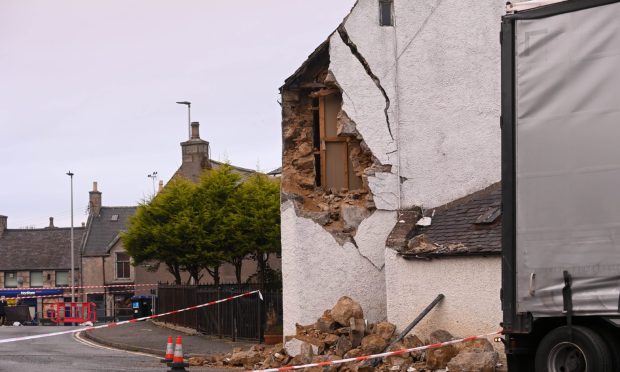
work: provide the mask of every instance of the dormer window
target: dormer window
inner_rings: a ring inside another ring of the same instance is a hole
[[[119,217],[119,215],[117,214],[113,214],[110,219],[110,221],[116,221],[114,222],[118,221]]]
[[[380,22],[380,26],[394,26],[393,17],[393,0],[379,0]]]

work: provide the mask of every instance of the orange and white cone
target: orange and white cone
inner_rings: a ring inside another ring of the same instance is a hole
[[[168,363],[168,366],[172,368],[168,372],[182,371],[186,371],[185,367],[189,367],[189,364],[185,363],[184,362],[182,346],[182,339],[180,335],[176,339],[176,344],[175,346],[173,359],[171,363]]]
[[[172,336],[168,336],[166,348],[165,356],[163,360],[160,361],[163,363],[168,363],[173,361],[174,351],[173,340]]]

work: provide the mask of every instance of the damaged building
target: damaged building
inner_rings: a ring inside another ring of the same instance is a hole
[[[369,321],[389,320],[402,328],[441,291],[447,298],[425,322],[463,335],[497,329],[501,314],[499,302],[500,274],[499,249],[493,238],[502,219],[488,210],[494,203],[487,197],[500,178],[499,77],[500,57],[497,42],[502,4],[489,0],[472,3],[457,1],[358,0],[340,25],[281,86],[283,151],[282,186],[282,238],[285,333],[295,333],[295,323],[307,324],[344,294],[361,303]],[[458,223],[468,234],[451,236],[449,243],[433,236],[431,230]],[[440,216],[454,214],[451,208],[481,197],[486,202],[477,202],[456,220]],[[427,227],[417,224],[423,216],[432,222]],[[480,236],[479,245],[472,245],[470,237]],[[479,219],[492,221],[487,224],[474,222]]]

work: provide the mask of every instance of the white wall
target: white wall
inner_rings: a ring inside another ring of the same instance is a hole
[[[500,301],[501,275],[501,257],[447,257],[430,261],[418,260],[405,260],[397,256],[393,250],[386,249],[386,280],[388,284],[387,300],[388,318],[401,330],[409,324],[438,294],[443,293],[446,297],[415,328],[413,333],[421,337],[427,337],[433,330],[444,329],[456,336],[465,337],[493,332],[499,330],[502,317]]]
[[[287,202],[282,206],[283,282],[284,314],[284,334],[295,334],[295,323],[310,324],[316,321],[326,309],[331,309],[340,297],[346,295],[357,301],[362,305],[366,318],[375,321],[386,319],[384,263],[384,242],[395,221],[395,212],[376,212],[362,223],[360,230],[364,229],[365,233],[358,233],[356,239],[359,249],[349,242],[341,246],[335,240],[332,235],[310,219],[297,217],[291,202]],[[371,223],[372,228],[362,226]]]
[[[285,332],[294,332],[294,323],[312,323],[342,295],[348,295],[361,302],[370,320],[378,320],[387,315],[390,321],[402,324],[439,291],[441,283],[452,285],[477,274],[478,265],[487,273],[471,283],[471,289],[495,292],[488,300],[488,319],[497,324],[490,314],[499,314],[499,296],[493,288],[499,288],[499,262],[470,258],[434,261],[430,264],[408,262],[385,250],[385,239],[396,222],[394,210],[414,206],[435,207],[484,188],[500,179],[500,62],[499,27],[504,4],[496,0],[467,1],[457,0],[395,0],[395,27],[380,27],[378,0],[359,0],[344,24],[350,38],[379,80],[390,100],[389,117],[392,133],[391,137],[384,113],[386,101],[381,92],[337,32],[330,37],[330,68],[343,92],[343,107],[377,159],[384,165],[392,165],[391,172],[383,172],[369,178],[369,185],[378,210],[358,230],[357,242],[364,233],[373,235],[359,251],[352,244],[338,245],[330,234],[311,220],[298,217],[289,201],[282,207],[282,231]],[[470,317],[458,315],[472,302],[473,292],[445,302],[443,312],[457,328],[455,332],[474,330],[479,325],[474,311]],[[430,287],[419,280],[429,275],[442,279]],[[385,254],[390,260],[384,269],[380,259],[369,260],[360,251],[373,258]],[[469,259],[474,270],[463,270],[469,266]]]
[[[395,0],[395,27],[378,27],[378,6],[376,0],[360,0],[344,24],[351,39],[381,82],[390,99],[390,122],[394,140],[390,137],[384,115],[385,99],[337,33],[330,38],[330,68],[344,91],[344,109],[356,125],[375,156],[384,164],[392,164],[392,174],[407,178],[402,186],[401,203],[403,207],[419,206],[432,207],[443,204],[483,188],[499,180],[500,176],[500,57],[499,34],[500,18],[503,12],[503,4],[495,0],[468,2],[455,0],[433,1]],[[398,207],[398,178],[383,174],[370,180],[373,192],[383,194],[377,204],[379,208],[392,209]]]

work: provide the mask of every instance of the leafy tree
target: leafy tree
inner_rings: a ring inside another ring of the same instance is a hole
[[[220,280],[219,270],[221,265],[224,261],[230,261],[237,246],[239,237],[237,232],[239,219],[236,215],[235,204],[241,178],[238,174],[234,173],[231,166],[225,164],[217,168],[204,173],[197,187],[194,197],[194,205],[197,217],[194,235],[198,249],[199,261],[201,265],[213,279],[215,284],[219,284]]]
[[[270,178],[263,174],[257,173],[248,178],[240,187],[239,194],[238,224],[239,228],[238,233],[240,237],[240,251],[246,251],[257,263],[258,282],[264,283],[269,269],[268,264],[269,256],[274,253],[279,253],[281,249],[280,232],[280,180]]]
[[[137,209],[136,214],[129,219],[128,230],[122,234],[121,238],[127,252],[133,259],[133,264],[136,265],[153,260],[165,264],[168,270],[174,277],[177,284],[181,284],[181,271],[188,268],[189,257],[193,254],[193,248],[188,242],[186,238],[191,226],[188,214],[188,207],[191,203],[195,187],[193,183],[181,178],[174,179],[155,197],[151,200],[140,204]]]
[[[136,213],[129,221],[129,229],[122,236],[123,242],[135,265],[148,261],[164,263],[177,284],[181,284],[181,272],[186,270],[195,281],[199,282],[205,270],[217,285],[220,281],[220,267],[224,261],[234,265],[237,282],[241,283],[242,261],[249,256],[256,260],[258,265],[257,276],[261,283],[271,277],[268,265],[269,255],[280,250],[279,182],[261,174],[251,175],[243,184],[240,176],[227,164],[204,173],[198,185],[181,178],[174,179],[153,199],[140,205]]]

